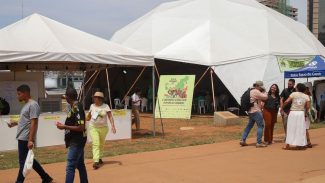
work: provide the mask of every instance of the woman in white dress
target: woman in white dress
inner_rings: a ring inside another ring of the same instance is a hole
[[[307,145],[306,130],[306,122],[305,120],[307,115],[306,111],[308,111],[310,106],[308,105],[310,105],[309,100],[310,102],[309,96],[305,95],[304,93],[306,89],[305,85],[301,83],[299,83],[296,88],[298,92],[293,92],[285,102],[284,105],[288,105],[287,104],[292,102],[289,115],[288,118],[287,128],[286,145],[283,149],[290,150],[305,149],[303,148]]]

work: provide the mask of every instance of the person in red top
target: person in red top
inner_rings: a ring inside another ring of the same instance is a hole
[[[255,87],[250,91],[250,101],[253,105],[249,110],[248,112],[249,120],[247,125],[243,133],[242,138],[240,141],[240,145],[243,146],[247,146],[246,139],[249,134],[255,123],[256,122],[258,128],[257,131],[257,139],[256,146],[257,148],[262,147],[266,147],[266,146],[262,141],[263,131],[264,127],[264,123],[262,111],[262,101],[266,101],[268,97],[264,87],[263,86],[263,82],[261,81],[256,81],[253,86]]]

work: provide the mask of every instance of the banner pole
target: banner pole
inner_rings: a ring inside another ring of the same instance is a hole
[[[153,102],[152,100],[153,117],[153,136],[156,136],[156,131],[155,116],[155,64],[152,68],[152,98]]]

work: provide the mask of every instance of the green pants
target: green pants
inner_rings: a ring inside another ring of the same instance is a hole
[[[100,160],[103,156],[103,155],[105,140],[106,136],[108,132],[108,127],[101,127],[99,128],[91,125],[89,126],[90,130],[90,133],[92,141],[92,148],[93,158],[94,162],[99,162],[99,158]]]

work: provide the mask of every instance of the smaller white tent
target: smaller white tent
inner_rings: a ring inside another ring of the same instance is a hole
[[[105,65],[109,64],[122,65],[147,66],[153,65],[153,59],[151,56],[147,56],[139,52],[84,32],[68,26],[38,14],[33,14],[0,30],[0,69],[15,69],[15,67],[19,67],[19,64],[28,65],[28,69],[37,69],[50,70],[63,69],[59,67],[61,66],[65,69],[71,69],[74,65],[76,69],[84,69],[85,65],[96,64],[100,64]]]
[[[111,40],[128,47],[133,48],[148,54],[152,54],[155,58],[181,62],[211,66],[215,66],[215,72],[238,102],[242,93],[257,80],[263,80],[268,86],[273,83],[277,83],[283,87],[283,75],[279,70],[276,56],[301,57],[317,55],[321,55],[325,56],[325,48],[304,25],[261,4],[254,0],[180,0],[162,4],[145,15],[115,33]]]

